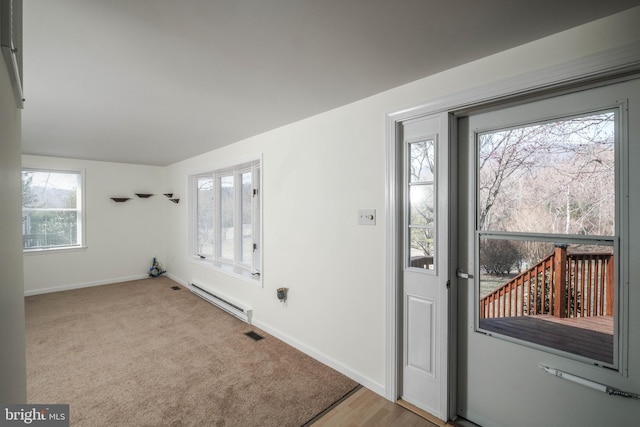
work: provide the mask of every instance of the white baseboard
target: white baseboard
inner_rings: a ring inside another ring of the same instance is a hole
[[[115,278],[107,279],[96,281],[60,286],[48,288],[44,288],[32,290],[25,291],[23,295],[28,296],[50,293],[68,290],[90,287],[111,284],[147,278],[149,277],[148,274],[141,274],[139,275],[130,276]]]
[[[386,399],[386,391],[384,386],[370,379],[358,372],[350,368],[320,352],[300,342],[294,338],[271,327],[267,324],[254,317],[252,323],[257,327],[261,329],[318,361],[332,368],[381,396]]]
[[[167,277],[181,285],[187,288],[189,288],[190,287],[189,282],[185,281],[174,275],[168,272],[164,274]]]

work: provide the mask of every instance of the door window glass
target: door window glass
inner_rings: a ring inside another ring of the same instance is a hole
[[[431,270],[435,270],[435,259],[436,237],[435,233],[436,219],[436,206],[435,202],[436,190],[435,178],[436,174],[436,142],[435,138],[408,143],[408,173],[407,188],[409,204],[408,236],[409,254],[408,263],[409,267]]]
[[[477,133],[477,238],[480,275],[478,294],[478,326],[480,330],[543,346],[608,365],[614,365],[616,303],[616,161],[616,110],[611,110],[517,127]]]

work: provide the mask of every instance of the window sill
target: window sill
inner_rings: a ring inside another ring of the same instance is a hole
[[[262,279],[260,274],[252,274],[250,270],[240,267],[208,259],[202,259],[198,257],[191,257],[191,261],[196,264],[231,276],[262,287]]]
[[[23,249],[23,255],[37,255],[57,253],[79,252],[84,251],[89,248],[86,246],[68,246],[66,247],[47,248],[27,249]]]

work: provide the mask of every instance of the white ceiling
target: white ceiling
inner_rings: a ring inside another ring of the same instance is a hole
[[[488,55],[639,5],[640,0],[284,0],[24,0],[24,83],[26,100],[23,115],[23,153],[153,165],[170,164]]]

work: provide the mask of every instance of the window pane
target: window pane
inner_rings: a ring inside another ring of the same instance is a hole
[[[435,217],[434,194],[434,184],[426,184],[424,185],[415,185],[410,187],[409,201],[410,205],[410,225],[433,226]]]
[[[31,171],[22,171],[23,197],[23,207],[28,208],[57,209],[77,209],[78,205],[78,195],[80,188],[80,174],[76,173]]]
[[[433,182],[435,174],[435,144],[434,140],[427,140],[409,144],[410,157],[409,161],[410,167],[410,182]]]
[[[613,364],[615,303],[614,259],[613,242],[598,244],[580,244],[554,243],[532,240],[507,240],[484,237],[480,239],[480,260],[481,274],[479,282],[479,325],[481,329],[606,363]]]
[[[78,224],[76,211],[39,210],[23,212],[23,248],[27,249],[53,247],[78,245]]]
[[[611,236],[615,234],[615,112],[604,112],[581,117],[577,117],[517,128],[489,132],[478,135],[479,163],[479,193],[478,224],[480,230]]]
[[[410,228],[410,253],[409,266],[426,269],[434,269],[434,245],[435,241],[434,237],[433,228]]]
[[[234,175],[220,177],[220,257],[234,260],[234,205]]]
[[[241,175],[242,179],[242,216],[242,258],[241,262],[247,264],[251,264],[253,252],[253,242],[252,211],[253,186],[252,181],[252,172],[246,172]]]
[[[214,225],[213,208],[214,190],[212,177],[197,177],[196,182],[197,208],[197,244],[196,253],[205,256],[214,256]]]
[[[436,191],[435,176],[436,171],[435,156],[435,139],[429,139],[408,144],[408,162],[409,166],[408,189],[408,246],[408,258],[407,262],[410,267],[434,270],[435,266],[435,228],[436,224],[435,209],[435,195]]]

